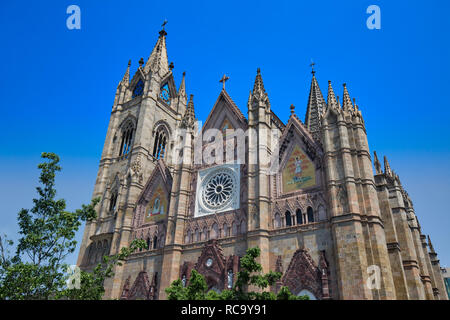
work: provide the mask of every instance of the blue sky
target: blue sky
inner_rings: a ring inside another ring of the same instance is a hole
[[[0,197],[2,208],[0,219],[0,232],[16,238],[17,229],[16,214],[22,207],[31,208],[39,173],[36,167],[42,151],[60,154],[63,170],[56,180],[59,196],[66,199],[70,210],[90,201],[115,92],[130,58],[134,73],[141,57],[147,58],[156,42],[161,23],[167,18],[167,43],[169,60],[174,62],[177,87],[185,70],[188,94],[193,94],[198,119],[205,120],[221,89],[220,78],[225,72],[228,76],[227,91],[245,114],[246,102],[259,66],[274,110],[283,121],[288,120],[290,103],[295,105],[297,114],[304,118],[311,77],[309,63],[315,61],[318,81],[325,96],[328,80],[332,81],[336,94],[342,97],[342,83],[346,82],[351,96],[355,97],[365,119],[370,148],[389,158],[391,166],[399,175],[412,199],[424,233],[430,234],[443,266],[450,266],[449,232],[450,228],[450,214],[446,201],[450,191],[450,139],[448,89],[450,85],[450,52],[448,16],[450,5],[449,1],[306,1],[197,1],[59,1],[22,2],[2,1],[0,5],[0,106],[1,110]],[[68,30],[66,26],[66,7],[76,3],[81,9],[81,30]],[[369,30],[366,26],[366,8],[374,3],[381,8],[381,30]],[[69,258],[69,262],[76,262],[75,254]]]

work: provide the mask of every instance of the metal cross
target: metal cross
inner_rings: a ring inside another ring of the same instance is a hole
[[[312,74],[314,74],[315,73],[314,68],[315,64],[311,59],[311,62],[310,66],[312,69]]]
[[[223,90],[225,90],[225,85],[226,81],[230,78],[228,77],[224,74],[220,81],[218,82],[221,82],[223,85]]]
[[[165,19],[162,25],[163,31],[164,29],[164,28],[168,21],[166,20]]]

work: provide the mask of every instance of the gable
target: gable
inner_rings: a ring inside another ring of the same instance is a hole
[[[170,192],[172,184],[172,179],[168,170],[164,165],[163,161],[159,160],[154,170],[150,176],[138,200],[137,204],[135,220],[135,226],[137,227],[141,225],[155,223],[166,219],[168,213],[170,197]]]
[[[221,126],[219,128],[223,135],[226,136],[227,129],[228,130],[233,130],[235,129],[231,122],[229,121],[227,117],[223,120],[223,121]]]
[[[168,212],[168,195],[161,181],[154,189],[145,210],[144,223],[157,222],[163,220],[166,216]]]
[[[321,148],[313,139],[300,120],[293,116],[289,121],[280,140],[280,171],[278,175],[279,187],[280,192],[285,194],[305,189],[312,188],[320,184],[320,171],[319,173],[322,152]]]
[[[282,171],[282,189],[283,193],[287,193],[295,191],[301,189],[312,187],[316,185],[316,178],[315,165],[307,155],[300,147],[299,143],[295,143],[286,162]]]
[[[225,91],[222,91],[212,109],[207,119],[204,124],[203,128],[203,132],[208,129],[217,129],[221,131],[224,127],[228,127],[228,129],[242,129],[245,131],[247,128],[247,121],[241,112]]]

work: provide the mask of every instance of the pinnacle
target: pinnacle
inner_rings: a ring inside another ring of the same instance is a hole
[[[381,169],[381,165],[377,156],[377,154],[375,150],[374,153],[374,165],[376,170],[376,174],[380,174],[382,173]]]
[[[186,91],[185,78],[186,72],[183,72],[183,76],[182,79],[178,92],[179,96],[185,98],[185,99],[187,98]]]
[[[266,91],[265,90],[262,78],[260,71],[260,68],[258,68],[253,89],[253,95],[259,94],[260,96],[264,95]]]
[[[129,60],[127,68],[122,80],[121,83],[122,84],[128,85],[130,77],[130,72],[131,60]]]
[[[338,105],[334,91],[331,84],[331,82],[329,79],[328,84],[328,90],[327,101],[328,107],[332,106],[336,106]]]
[[[349,110],[353,108],[353,107],[350,96],[347,89],[346,83],[343,84],[344,89],[343,98],[343,109],[345,110]]]
[[[389,163],[386,156],[384,156],[384,170],[386,175],[391,176],[392,176],[392,171],[390,167]]]
[[[190,127],[191,127],[194,125],[195,117],[195,113],[193,99],[193,94],[191,94],[190,97],[185,113],[183,117],[182,122],[183,126]]]

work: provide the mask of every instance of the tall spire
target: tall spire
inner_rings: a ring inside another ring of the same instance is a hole
[[[381,165],[377,156],[377,154],[375,150],[374,152],[374,164],[376,172],[376,174],[382,174],[381,167]]]
[[[338,106],[338,105],[334,91],[331,84],[331,82],[329,79],[328,84],[328,88],[327,103],[328,107],[334,106]]]
[[[349,110],[353,108],[353,107],[350,96],[347,89],[346,83],[343,84],[344,89],[343,96],[343,109],[345,110]]]
[[[315,138],[316,134],[319,130],[320,123],[320,119],[322,115],[325,108],[325,102],[321,91],[315,76],[315,72],[313,69],[312,74],[312,78],[307,108],[305,118],[305,124],[308,130],[312,133]]]
[[[159,37],[156,44],[151,53],[146,63],[144,69],[147,73],[150,69],[154,72],[159,72],[160,76],[164,76],[169,71],[169,67],[167,51],[166,46],[166,37],[167,33],[164,28],[166,21],[163,25],[163,29],[159,33]]]
[[[194,126],[195,120],[195,113],[193,99],[193,94],[191,94],[190,97],[189,102],[186,109],[185,113],[182,119],[182,126],[184,127],[188,127],[192,128]]]

